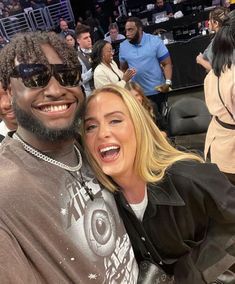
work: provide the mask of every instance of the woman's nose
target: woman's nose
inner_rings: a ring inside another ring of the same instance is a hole
[[[110,130],[107,124],[103,123],[101,125],[100,123],[99,130],[99,137],[101,138],[105,138],[110,136]]]

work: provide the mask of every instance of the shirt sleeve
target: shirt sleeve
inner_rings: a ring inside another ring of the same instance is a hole
[[[119,47],[119,61],[125,63],[123,62],[127,62],[126,61],[124,54],[125,54],[124,49],[125,49],[122,43],[121,43]]]
[[[0,249],[0,280],[1,284],[23,284],[28,283],[35,284],[39,281],[34,274],[30,264],[23,252],[23,251],[18,243],[14,238],[14,237],[9,235],[3,228],[0,228],[0,244],[1,242]]]
[[[167,48],[161,39],[157,36],[155,36],[155,41],[156,51],[156,55],[158,59],[159,62],[163,61],[165,59],[170,56],[169,52]]]

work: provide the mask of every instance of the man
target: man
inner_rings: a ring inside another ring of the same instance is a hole
[[[85,25],[79,25],[76,29],[76,35],[75,35],[78,46],[78,58],[82,66],[82,81],[86,96],[89,96],[94,88],[93,74],[91,65],[91,61],[92,43],[90,32],[90,27]]]
[[[112,196],[100,186],[85,163],[75,139],[77,133],[80,113],[83,106],[84,97],[79,86],[79,63],[74,50],[67,48],[66,43],[55,34],[42,32],[21,34],[13,39],[10,44],[5,47],[0,55],[0,76],[6,84],[13,101],[13,107],[18,123],[18,128],[16,132],[6,137],[1,146],[0,161],[1,184],[0,193],[0,274],[1,284],[14,283],[36,284],[47,283],[79,284],[84,283],[135,283],[138,271],[128,237],[120,220]]]
[[[109,25],[109,35],[103,39],[111,43],[113,51],[113,60],[117,63],[118,67],[120,65],[119,60],[119,53],[120,43],[125,40],[125,36],[121,34],[119,34],[119,29],[117,23],[113,23]]]
[[[164,0],[156,0],[155,11],[155,12],[159,13],[164,12],[166,12],[166,15],[169,17],[173,17],[173,11],[171,5],[169,3],[165,3]]]
[[[0,141],[2,141],[9,131],[16,130],[17,126],[17,124],[14,112],[13,111],[11,103],[7,93],[6,90],[4,90],[1,83],[0,84],[0,119],[2,119],[2,121],[0,123]]]
[[[117,23],[113,23],[109,25],[109,35],[104,38],[104,40],[105,40],[111,43],[117,41],[124,40],[125,38],[125,36],[121,34],[119,34],[119,29]]]
[[[30,2],[31,6],[33,9],[37,9],[44,8],[46,6],[45,1],[46,0],[31,0]]]
[[[73,36],[75,35],[75,31],[73,29],[69,29],[67,21],[63,19],[61,19],[59,23],[60,30],[61,30],[59,34],[61,37],[66,38],[64,37],[68,34],[72,34]]]
[[[129,68],[135,68],[137,72],[133,79],[141,85],[144,90],[146,96],[157,104],[160,112],[163,105],[167,99],[166,93],[168,92],[171,85],[172,71],[172,65],[169,53],[166,47],[160,38],[157,36],[149,34],[143,32],[143,28],[142,23],[138,17],[130,17],[125,24],[125,28],[127,40],[123,41],[120,45],[119,55],[120,67],[123,71]]]

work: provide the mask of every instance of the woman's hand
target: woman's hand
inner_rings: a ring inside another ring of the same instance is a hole
[[[136,72],[136,69],[132,68],[128,68],[130,69],[127,69],[123,75],[123,78],[122,79],[127,82],[134,76],[135,76]]]

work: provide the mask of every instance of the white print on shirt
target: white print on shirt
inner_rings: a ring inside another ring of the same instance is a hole
[[[127,233],[123,229],[123,225],[120,219],[113,196],[106,190],[102,189],[92,174],[86,168],[86,176],[83,172],[83,178],[89,188],[92,188],[92,192],[94,196],[94,200],[92,201],[79,181],[80,177],[79,173],[76,179],[69,175],[66,181],[66,194],[60,194],[61,204],[60,213],[67,231],[70,235],[77,247],[79,248],[86,258],[91,260],[95,267],[99,267],[98,271],[103,270],[103,275],[99,275],[93,271],[89,271],[87,279],[96,283],[105,283],[114,284],[125,283],[131,284],[136,283],[136,279],[138,275],[138,267],[134,259],[134,256]]]

